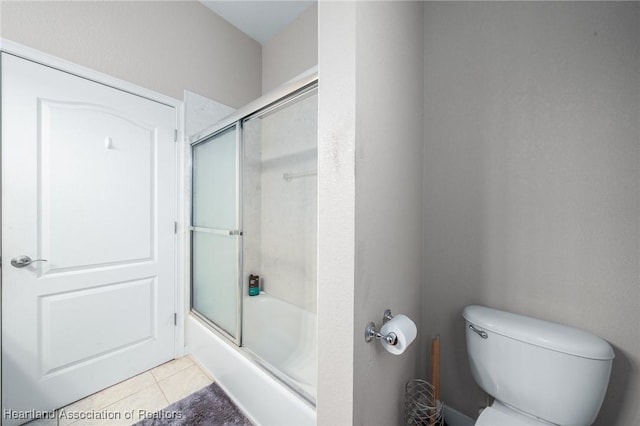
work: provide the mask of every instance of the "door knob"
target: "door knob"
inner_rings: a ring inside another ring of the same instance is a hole
[[[16,257],[11,260],[11,265],[17,268],[22,268],[27,266],[34,262],[44,262],[48,261],[44,259],[40,259],[32,260],[29,256],[25,255],[21,255]]]

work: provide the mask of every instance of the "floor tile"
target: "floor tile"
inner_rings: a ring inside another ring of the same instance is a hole
[[[51,419],[47,418],[44,418],[40,419],[34,420],[26,424],[25,426],[58,426],[57,419],[53,418]]]
[[[130,425],[135,423],[144,418],[145,413],[153,413],[162,409],[169,405],[167,400],[157,384],[154,384],[142,390],[100,410],[97,412],[104,413],[110,417],[106,419],[92,419],[80,420],[70,425],[74,426],[111,426]]]
[[[151,370],[151,372],[157,381],[164,379],[182,370],[194,365],[193,360],[188,356],[184,356],[184,357],[173,360],[159,366]]]
[[[168,362],[148,371],[67,406],[58,411],[59,426],[107,426],[130,425],[144,418],[144,414],[150,415],[210,384],[212,381],[190,357],[187,356]],[[48,421],[43,419],[29,424],[31,426],[57,426],[55,420]],[[78,419],[81,414],[84,418]],[[99,417],[93,419],[88,417]]]
[[[68,412],[93,412],[98,411],[112,404],[136,393],[156,383],[153,375],[149,372],[145,372],[113,386],[67,406],[59,411],[65,410]],[[60,419],[59,426],[66,426],[76,421],[64,415],[59,415]]]
[[[206,375],[202,371],[196,364],[183,370],[158,382],[159,385],[170,404],[175,402],[212,383],[212,380]]]

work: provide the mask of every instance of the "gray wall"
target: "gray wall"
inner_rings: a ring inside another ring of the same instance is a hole
[[[183,90],[189,90],[231,106],[239,107],[258,97],[261,92],[261,45],[196,1],[146,2],[76,1],[62,2],[3,2],[1,6],[0,35],[5,38],[179,99],[183,98]]]
[[[640,3],[518,3],[455,3],[425,3],[424,228],[425,255],[422,326],[423,336],[442,334],[442,400],[474,417],[485,400],[472,379],[467,362],[461,311],[466,304],[481,304],[580,327],[605,338],[614,346],[616,355],[610,385],[597,425],[640,425],[640,353],[639,224],[640,202]],[[423,372],[427,372],[428,358],[425,348]]]
[[[262,46],[262,91],[265,93],[293,78],[299,74],[318,64],[318,5],[311,5],[293,22],[273,37]]]
[[[420,325],[421,271],[423,258],[422,247],[423,92],[423,4],[419,2],[356,2],[356,114],[355,261],[354,398],[354,424],[371,426],[401,424],[405,382],[418,375],[421,340],[417,339],[402,355],[390,355],[378,342],[366,343],[363,337],[365,325],[373,320],[380,328],[384,309],[389,308],[396,314],[404,313]]]

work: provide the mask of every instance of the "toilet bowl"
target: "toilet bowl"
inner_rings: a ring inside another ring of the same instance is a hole
[[[483,410],[475,425],[482,426],[525,426],[560,425],[587,426],[592,424],[600,409],[608,384],[614,353],[609,343],[597,336],[576,328],[481,306],[473,305],[463,309],[468,358],[474,379],[481,388],[495,399],[492,405]]]

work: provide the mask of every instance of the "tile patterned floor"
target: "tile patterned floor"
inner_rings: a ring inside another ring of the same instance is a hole
[[[156,412],[202,388],[214,382],[190,357],[186,356],[166,363],[67,406],[57,411],[57,419],[41,419],[28,423],[28,426],[106,426],[131,425],[144,418],[140,414]],[[106,419],[78,419],[79,414],[88,413],[103,413],[114,418]]]

